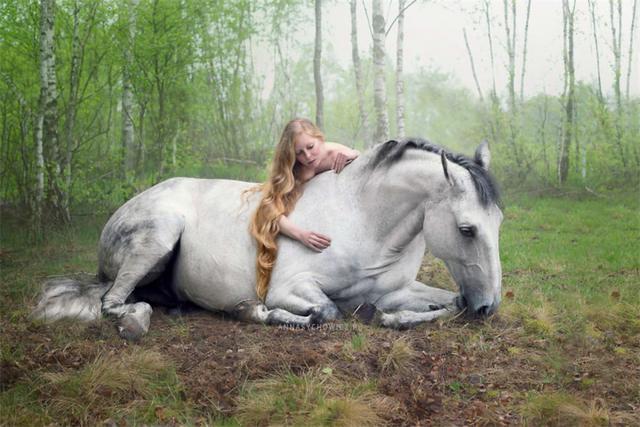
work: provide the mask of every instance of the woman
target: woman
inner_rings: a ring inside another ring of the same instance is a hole
[[[359,152],[343,145],[324,141],[324,135],[310,120],[298,118],[291,121],[286,125],[275,151],[271,173],[267,181],[261,186],[262,197],[251,223],[251,232],[257,242],[257,292],[261,300],[265,298],[270,280],[271,272],[277,256],[277,246],[276,237],[280,233],[296,240],[312,250],[320,252],[328,247],[331,242],[330,237],[296,226],[288,217],[302,193],[303,184],[318,174],[330,170],[340,173],[346,166],[358,156]]]

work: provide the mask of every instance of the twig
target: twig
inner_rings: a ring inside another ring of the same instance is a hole
[[[365,15],[367,20],[368,26],[370,33],[370,34],[373,39],[373,32],[372,27],[369,16],[367,8],[364,0],[362,2],[365,11]]]
[[[224,157],[220,157],[218,158],[214,158],[210,160],[213,161],[218,161],[220,160],[226,163],[227,162],[245,164],[250,164],[255,165],[259,164],[257,162],[252,160],[238,159]]]

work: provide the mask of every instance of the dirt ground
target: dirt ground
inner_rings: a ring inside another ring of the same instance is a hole
[[[375,381],[377,393],[387,398],[386,403],[391,409],[378,414],[390,425],[519,425],[524,421],[517,408],[531,391],[543,391],[549,386],[531,357],[520,357],[512,350],[519,344],[511,339],[513,325],[503,322],[498,315],[486,322],[472,322],[459,318],[447,324],[432,324],[408,331],[395,331],[369,327],[352,320],[325,325],[314,329],[290,329],[243,323],[213,313],[195,312],[177,318],[156,309],[152,318],[150,333],[139,343],[130,343],[118,338],[110,322],[103,321],[69,332],[74,339],[65,338],[66,344],[59,343],[59,325],[31,325],[22,330],[7,323],[3,332],[9,341],[22,342],[25,356],[17,362],[3,362],[0,389],[5,390],[33,370],[56,372],[77,368],[101,355],[120,352],[136,346],[161,353],[173,362],[183,388],[184,398],[204,413],[214,411],[225,417],[234,417],[240,391],[245,383],[282,374],[283,370],[296,374],[329,367],[347,381]],[[626,402],[629,397],[621,395],[625,390],[606,380],[620,375],[640,379],[640,367],[617,363],[598,381],[599,387],[590,389],[592,396],[605,396],[610,401]],[[580,357],[577,353],[574,368],[577,379],[564,391],[584,393],[579,380],[584,376],[595,375],[599,368],[594,362],[601,356]],[[398,369],[386,369],[383,361],[398,339],[409,344],[409,361]],[[356,352],[351,348],[355,335],[364,337],[364,345]],[[609,408],[631,414],[634,408],[621,403],[619,408]],[[536,342],[531,342],[531,349],[536,349]]]
[[[139,346],[166,354],[174,363],[188,400],[203,408],[214,406],[223,414],[233,416],[240,387],[247,381],[257,380],[281,373],[285,368],[295,374],[331,366],[334,370],[358,381],[373,379],[377,381],[378,392],[391,398],[394,403],[394,412],[386,414],[385,420],[395,425],[423,425],[473,422],[474,417],[485,411],[493,411],[504,424],[518,420],[512,413],[501,411],[500,399],[488,400],[479,396],[467,402],[455,403],[448,398],[451,383],[466,381],[468,376],[480,386],[488,363],[497,363],[467,357],[456,350],[456,346],[431,339],[429,327],[401,332],[372,328],[347,321],[310,329],[290,329],[243,323],[214,314],[203,312],[190,313],[179,320],[156,309],[152,319],[152,331],[142,342],[134,344],[118,340],[109,322],[101,322],[82,330],[74,340],[62,348],[51,336],[50,326],[33,326],[24,331],[6,329],[5,333],[26,344],[25,357],[19,362],[2,366],[1,387],[5,390],[31,370],[63,371],[80,367],[100,354],[118,352],[129,346]],[[410,365],[401,372],[384,370],[381,365],[384,355],[398,338],[409,342],[413,350]],[[355,353],[355,357],[345,357],[344,351],[354,334],[366,335],[366,349]]]

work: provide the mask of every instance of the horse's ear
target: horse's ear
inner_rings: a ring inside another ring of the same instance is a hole
[[[453,185],[453,181],[452,181],[448,172],[448,160],[446,159],[446,155],[444,150],[442,150],[441,153],[441,160],[445,177],[447,181],[450,185]]]
[[[482,167],[487,171],[489,170],[490,161],[491,157],[488,143],[485,139],[476,149],[474,159],[475,163]]]

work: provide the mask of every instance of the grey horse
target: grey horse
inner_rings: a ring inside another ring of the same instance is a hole
[[[502,220],[498,191],[488,171],[490,154],[486,141],[478,147],[473,159],[453,154],[420,138],[382,143],[362,155],[339,175],[328,171],[309,181],[290,218],[297,224],[332,237],[332,245],[319,254],[286,237],[279,238],[279,253],[265,301],[259,301],[255,288],[256,245],[248,230],[250,218],[260,196],[257,192],[248,195],[244,192],[254,184],[239,181],[174,178],[157,184],[128,201],[113,214],[103,229],[99,245],[99,272],[95,282],[61,278],[47,283],[33,316],[50,320],[66,317],[88,320],[105,315],[116,318],[121,336],[135,340],[148,331],[152,309],[148,302],[189,302],[206,309],[231,313],[242,320],[304,327],[338,319],[345,313],[356,312],[362,319],[385,327],[406,328],[464,310],[483,317],[495,312],[501,300],[501,267],[499,255],[499,230]],[[428,286],[415,280],[426,248],[445,263],[459,288],[459,294]]]

